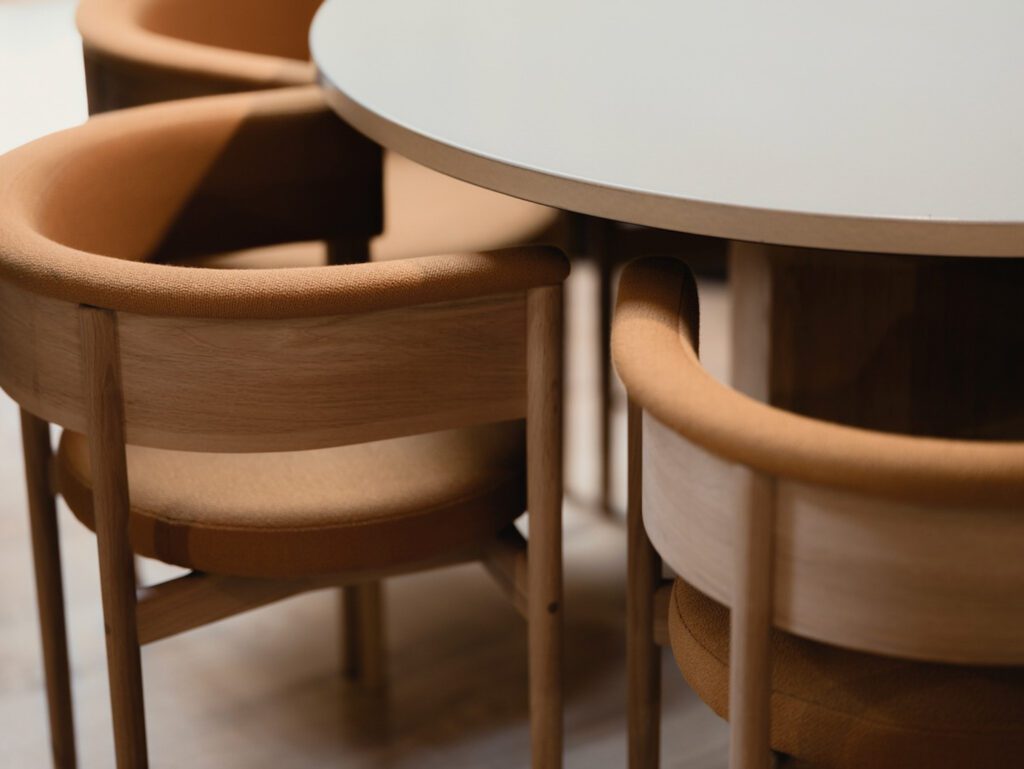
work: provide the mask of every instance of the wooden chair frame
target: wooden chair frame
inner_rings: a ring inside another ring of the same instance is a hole
[[[346,665],[368,680],[379,681],[383,674],[380,604],[377,580],[387,576],[473,560],[481,561],[529,624],[529,682],[533,767],[555,769],[562,764],[561,634],[562,630],[561,501],[561,285],[529,289],[526,299],[526,394],[529,543],[512,527],[482,551],[453,553],[437,560],[396,569],[297,579],[251,579],[194,572],[154,586],[138,588],[128,528],[130,510],[125,448],[126,442],[125,404],[118,338],[118,313],[86,305],[78,308],[88,437],[93,466],[95,517],[118,769],[147,766],[140,646],[309,590],[340,585],[346,590],[346,617],[359,617],[359,622],[347,625]],[[74,738],[50,447],[47,421],[23,409],[22,426],[55,766],[65,769],[75,766]]]
[[[770,637],[772,622],[774,519],[771,502],[772,481],[760,475],[750,489],[751,500],[740,512],[733,563],[735,593],[730,630],[730,726],[729,769],[769,769],[774,763],[770,747],[770,712],[771,678]],[[661,648],[670,645],[667,624],[673,581],[662,577],[662,559],[649,538],[643,522],[642,483],[643,409],[630,399],[629,404],[629,504],[627,512],[628,561],[627,624],[629,769],[656,769],[660,766]]]
[[[764,405],[719,384],[701,369],[697,355],[698,322],[695,283],[687,269],[671,259],[634,263],[620,293],[614,358],[629,392],[629,465],[627,643],[629,687],[629,768],[655,769],[659,762],[659,644],[665,644],[671,583],[661,577],[662,557],[686,582],[731,609],[729,678],[730,768],[765,769],[771,765],[771,633],[773,627],[814,641],[883,656],[970,666],[1024,665],[1024,618],[1008,611],[1024,585],[1024,569],[1018,556],[1024,537],[1018,514],[1024,503],[1024,442],[953,441],[860,430],[806,418]]]
[[[346,588],[347,641],[344,666],[369,684],[383,677],[380,589],[367,584],[391,575],[467,560],[484,560],[529,621],[530,699],[534,766],[557,768],[561,761],[561,445],[562,286],[568,264],[550,249],[528,248],[328,268],[228,271],[149,265],[148,259],[320,238],[350,244],[349,253],[381,229],[380,150],[335,118],[314,87],[188,100],[98,117],[60,136],[43,138],[0,159],[0,196],[11,203],[0,215],[0,385],[22,408],[25,454],[55,763],[74,767],[75,757],[54,496],[58,491],[47,430],[50,422],[88,436],[118,767],[147,765],[139,646],[302,591],[336,584]],[[401,567],[294,580],[255,579],[197,573],[139,591],[128,528],[130,514],[125,444],[191,451],[252,452],[324,448],[522,418],[526,419],[527,508],[532,513],[530,544],[509,532],[487,547]],[[228,388],[235,407],[227,411],[212,402]],[[277,367],[266,366],[268,344],[276,350]],[[296,400],[295,392],[318,392],[323,398]],[[155,197],[135,194],[151,182]]]

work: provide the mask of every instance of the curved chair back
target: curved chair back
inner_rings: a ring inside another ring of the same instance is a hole
[[[320,0],[81,0],[76,20],[82,37],[90,114],[174,99],[314,83],[316,70],[309,61],[308,30]]]
[[[631,397],[643,410],[644,481],[644,522],[654,544],[678,574],[721,603],[733,605],[744,588],[736,583],[735,566],[747,525],[754,525],[770,542],[773,624],[796,634],[844,647],[916,659],[983,664],[1024,664],[1024,612],[1014,611],[1024,590],[1024,444],[930,439],[867,431],[813,420],[764,405],[718,383],[699,364],[696,347],[698,316],[695,284],[685,265],[671,260],[648,260],[629,266],[620,291],[614,334],[614,359]]]
[[[613,357],[631,399],[631,432],[642,453],[642,464],[631,457],[631,500],[639,477],[643,525],[656,551],[687,582],[731,609],[729,708],[732,767],[768,767],[771,681],[770,636],[772,626],[824,643],[884,655],[950,663],[997,665],[1024,665],[1024,612],[1019,611],[1024,590],[1024,443],[967,442],[886,434],[821,422],[766,406],[716,382],[700,365],[697,355],[698,309],[694,277],[682,263],[664,258],[631,263],[622,277],[613,333]],[[656,749],[637,737],[635,748],[656,756]]]
[[[0,385],[27,410],[48,421],[91,434],[98,414],[95,387],[112,388],[129,443],[198,451],[269,451],[314,448],[523,417],[526,412],[528,315],[534,288],[552,302],[568,269],[563,256],[547,249],[524,249],[517,254],[447,256],[335,267],[232,271],[179,267],[147,261],[193,251],[212,251],[302,239],[360,237],[379,229],[379,194],[365,153],[345,150],[362,139],[330,114],[315,87],[191,100],[105,116],[9,153],[0,163]]]

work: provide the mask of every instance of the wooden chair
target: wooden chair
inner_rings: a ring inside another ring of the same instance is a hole
[[[1024,765],[1024,517],[1024,444],[943,440],[873,432],[811,420],[758,403],[714,381],[697,359],[698,308],[695,285],[687,267],[673,260],[645,260],[627,266],[620,288],[614,328],[614,360],[630,396],[629,604],[628,619],[630,766],[636,769],[658,766],[659,643],[669,640],[687,682],[731,725],[730,766],[734,769],[768,768],[772,749],[786,760],[823,769],[910,767],[984,769]],[[673,583],[661,580],[661,558],[680,577]]]
[[[321,0],[80,0],[76,19],[83,41],[83,56],[89,109],[92,114],[191,97],[315,84],[316,72],[308,50],[308,28]],[[494,192],[445,176],[385,149],[379,179],[365,194],[383,197],[379,226],[370,238],[335,238],[325,241],[309,240],[162,258],[184,265],[238,269],[301,267],[396,259],[422,255],[482,251],[539,243],[565,246],[567,223],[561,212]],[[342,587],[341,612],[350,650],[382,636],[384,583]],[[350,658],[343,665],[360,680],[373,685],[381,676],[375,669]],[[362,151],[371,145],[366,141],[353,150]],[[365,649],[368,658],[380,656],[371,649]]]
[[[321,0],[80,0],[76,22],[83,39],[86,82],[91,113],[186,97],[315,83],[316,69],[309,59],[308,28]],[[609,343],[614,275],[631,258],[656,255],[685,256],[689,263],[717,275],[724,274],[726,241],[563,213],[483,189],[436,173],[391,152],[384,152],[385,225],[383,234],[370,242],[369,254],[374,260],[453,251],[487,250],[529,243],[548,243],[563,248],[574,257],[590,257],[598,267],[600,411],[600,499],[607,508],[611,483],[610,425],[613,397]],[[330,258],[337,262],[361,260],[359,252],[343,245],[325,249],[323,244],[309,243],[285,248],[250,250],[217,256],[203,263],[229,267],[312,266]]]
[[[606,511],[611,512],[611,498],[613,469],[611,424],[616,399],[613,387],[613,369],[611,357],[611,337],[613,300],[616,275],[626,263],[636,258],[668,256],[682,258],[700,274],[713,279],[724,280],[726,276],[726,260],[728,240],[640,226],[603,219],[591,218],[580,225],[583,231],[579,250],[592,257],[598,269],[599,345],[599,397],[601,420],[599,436],[600,460],[600,498]]]
[[[0,386],[20,404],[55,765],[73,768],[75,758],[54,493],[61,492],[77,517],[97,532],[117,763],[122,769],[147,765],[139,646],[309,589],[374,582],[384,576],[481,559],[528,621],[533,766],[558,767],[561,761],[561,286],[569,268],[559,252],[539,247],[354,265],[291,269],[213,270],[149,263],[153,255],[178,256],[316,238],[365,238],[377,231],[379,198],[372,194],[380,155],[329,111],[315,86],[181,101],[112,114],[27,145],[0,159]],[[133,552],[192,569],[188,576],[143,588],[136,585]],[[530,510],[529,545],[511,524],[524,509]],[[64,426],[59,452],[51,457],[48,422]]]

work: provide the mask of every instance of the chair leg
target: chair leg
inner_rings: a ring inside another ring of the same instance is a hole
[[[612,397],[611,324],[612,325],[614,264],[608,252],[598,256],[599,274],[600,347],[598,359],[600,368],[599,375],[600,399],[600,443],[601,461],[600,474],[602,507],[607,512],[611,512],[612,462],[611,449]]]
[[[734,584],[731,618],[729,703],[730,739],[730,769],[769,769],[773,761],[770,745],[770,700],[772,691],[770,641],[773,608],[774,484],[772,479],[751,473],[746,500],[737,517],[735,540]]]
[[[92,467],[94,512],[97,541],[117,769],[144,769],[148,766],[140,651],[136,620],[136,592],[134,558],[129,539],[129,502],[123,415],[124,411],[117,340],[117,322],[115,312],[82,306],[79,310],[84,372],[88,409],[88,440]]]
[[[661,560],[647,536],[642,519],[642,410],[630,400],[628,410],[628,451],[629,475],[627,518],[628,558],[627,627],[627,663],[628,679],[629,769],[658,769],[660,747],[661,653],[654,637],[654,595],[661,581]]]
[[[340,597],[341,603],[342,671],[348,677],[362,685],[369,687],[379,687],[386,682],[386,630],[384,612],[384,592],[381,580],[342,587]]]
[[[23,410],[21,410],[21,426],[39,617],[48,705],[52,755],[55,769],[74,769],[76,763],[73,711],[64,609],[61,561],[55,501],[50,480],[51,448],[48,423]]]
[[[338,265],[364,263],[370,261],[370,243],[365,237],[347,238],[341,238],[327,241],[327,265]]]
[[[562,441],[561,386],[562,296],[560,286],[532,290],[528,296],[527,451],[527,502],[529,514],[529,533],[527,557],[529,678],[532,760],[533,769],[561,769],[563,756],[562,631]]]

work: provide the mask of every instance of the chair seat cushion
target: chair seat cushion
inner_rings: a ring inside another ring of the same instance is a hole
[[[772,748],[816,769],[965,769],[1005,769],[1024,765],[1024,670],[1017,668],[977,668],[899,660],[840,649],[775,631],[773,637]],[[673,651],[686,680],[715,712],[726,718],[728,708],[729,610],[677,578],[669,611],[669,629]]]
[[[428,255],[484,251],[513,246],[539,243],[564,246],[565,236],[560,211],[491,191],[436,172],[392,152],[386,152],[384,164],[385,231],[370,243],[371,260],[380,261]],[[246,250],[181,262],[209,267],[242,269],[317,266],[326,263],[326,246],[322,241]]]
[[[510,422],[328,449],[286,453],[232,454],[193,453],[131,446],[127,450],[133,547],[140,554],[200,571],[243,576],[305,576],[412,564],[455,551],[481,546],[525,510],[523,422]],[[86,437],[66,430],[61,439],[57,460],[57,487],[79,520],[93,528],[90,460]]]

